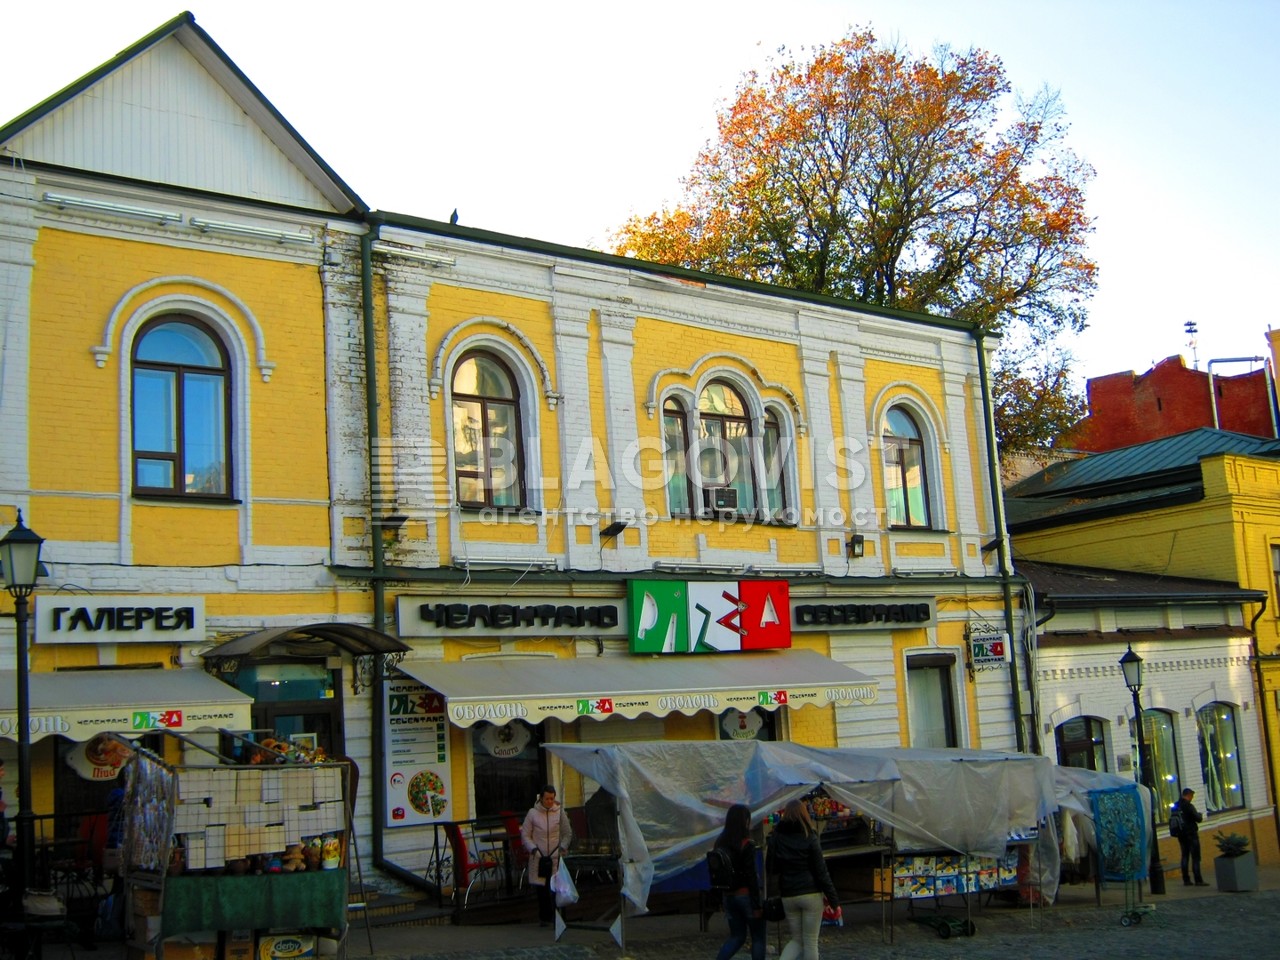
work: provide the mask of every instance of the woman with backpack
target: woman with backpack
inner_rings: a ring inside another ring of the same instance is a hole
[[[745,804],[734,804],[727,812],[723,829],[715,844],[716,849],[727,853],[733,868],[733,877],[723,895],[723,903],[730,934],[719,950],[716,960],[730,960],[743,945],[750,933],[752,960],[766,960],[766,925],[763,913],[757,863],[757,848],[750,837],[751,825],[751,811]]]
[[[819,960],[819,935],[823,917],[824,899],[836,910],[836,917],[840,916],[838,894],[830,878],[822,852],[818,832],[803,801],[797,799],[789,802],[769,839],[766,862],[769,874],[776,874],[791,938],[782,950],[779,960]]]

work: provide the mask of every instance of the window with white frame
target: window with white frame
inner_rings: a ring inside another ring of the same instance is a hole
[[[954,680],[956,656],[946,653],[911,654],[907,658],[907,688],[910,746],[914,748],[950,748],[959,746],[958,728],[955,705]]]
[[[761,492],[762,510],[767,517],[785,517],[788,507],[786,492],[786,438],[782,431],[781,422],[777,412],[771,409],[766,411],[763,423],[763,448],[764,475]]]
[[[755,470],[753,461],[751,421],[745,401],[736,388],[723,380],[707,383],[698,397],[699,433],[698,462],[700,479],[707,499],[706,506],[720,508],[739,514],[754,514],[756,510]]]
[[[1201,707],[1196,713],[1200,759],[1204,785],[1204,802],[1206,812],[1212,813],[1244,807],[1245,803],[1238,744],[1235,707],[1225,702],[1214,702]]]
[[[915,416],[903,406],[893,406],[886,413],[882,441],[888,526],[903,528],[929,528],[931,524],[929,505],[929,480],[927,472],[924,436]]]
[[[231,499],[230,365],[225,345],[209,326],[191,316],[168,315],[145,324],[134,341],[131,374],[133,493],[143,495]]]
[[[520,419],[520,396],[516,378],[506,363],[495,354],[484,350],[474,350],[463,354],[454,368],[452,382],[452,437],[456,495],[460,506],[475,508],[518,508],[526,505],[524,475],[524,446]]]

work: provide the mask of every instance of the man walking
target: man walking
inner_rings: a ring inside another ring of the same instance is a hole
[[[1178,835],[1181,852],[1181,866],[1184,885],[1193,885],[1192,875],[1196,886],[1207,886],[1201,874],[1201,852],[1198,830],[1203,817],[1193,804],[1194,791],[1186,787],[1182,792],[1180,800],[1173,806],[1180,816],[1182,825]]]

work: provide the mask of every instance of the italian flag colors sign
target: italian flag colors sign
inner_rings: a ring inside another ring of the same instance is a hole
[[[721,653],[738,651],[789,648],[791,644],[789,585],[783,580],[686,581],[663,580],[632,580],[628,582],[629,652],[637,654]]]

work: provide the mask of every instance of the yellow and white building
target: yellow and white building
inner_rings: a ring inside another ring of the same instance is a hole
[[[430,824],[525,808],[547,777],[578,803],[584,787],[548,763],[538,744],[554,740],[771,737],[817,745],[1038,748],[1027,678],[1022,588],[1008,568],[985,380],[993,342],[964,322],[879,309],[366,208],[186,13],[0,131],[0,320],[4,325],[0,420],[0,523],[17,514],[44,538],[49,577],[39,586],[31,668],[68,694],[92,700],[125,675],[146,676],[147,712],[166,708],[169,679],[206,668],[226,686],[228,723],[280,729],[351,757],[362,770],[355,817],[380,863],[419,872]],[[36,772],[53,770],[65,737],[41,739]],[[144,632],[122,608],[150,609]],[[58,803],[50,786],[37,792],[41,810]],[[179,622],[181,637],[150,628]]]

